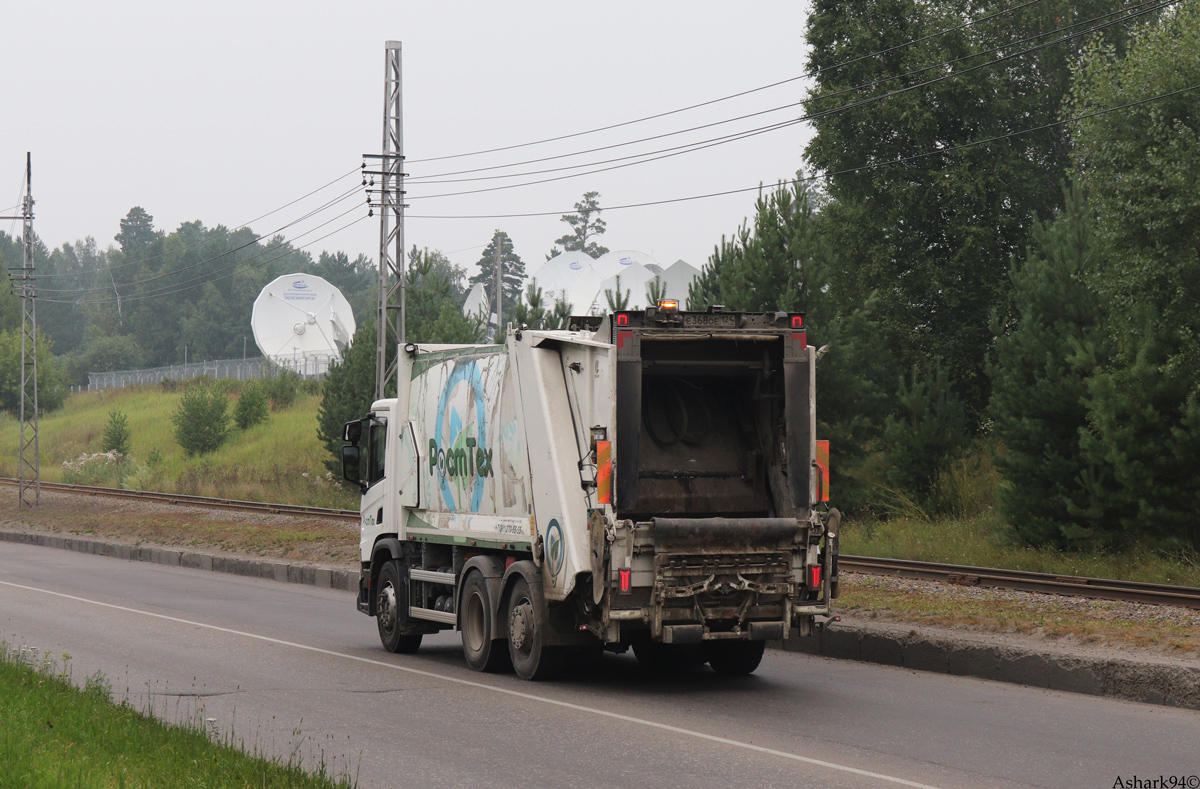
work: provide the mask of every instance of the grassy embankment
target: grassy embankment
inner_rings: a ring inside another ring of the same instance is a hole
[[[323,464],[328,454],[315,435],[319,396],[301,393],[292,406],[271,413],[267,421],[242,432],[233,427],[228,440],[218,451],[201,457],[187,457],[175,439],[171,418],[182,396],[180,392],[168,393],[155,385],[70,395],[62,408],[43,416],[40,423],[41,470],[45,481],[64,482],[63,462],[76,460],[83,453],[100,453],[104,428],[109,412],[116,408],[127,415],[132,438],[133,469],[124,478],[124,487],[188,494],[344,508],[357,508],[357,495],[334,483]],[[0,476],[15,476],[19,421],[6,414],[0,417],[0,447],[6,448],[0,459]]]
[[[324,764],[313,765],[314,774],[307,774],[298,760],[287,764],[248,754],[229,741],[213,742],[203,729],[203,719],[171,726],[126,704],[111,703],[108,683],[99,673],[88,679],[83,690],[74,686],[67,672],[47,662],[34,666],[0,642],[0,786],[29,787],[87,786],[92,787],[240,787],[259,786],[329,789],[354,785],[348,776],[328,776]]]
[[[997,493],[1001,480],[982,445],[960,462],[938,484],[938,502],[943,515],[932,516],[898,492],[883,490],[893,515],[887,518],[861,517],[846,519],[841,530],[841,550],[851,554],[1032,571],[1064,575],[1121,579],[1200,587],[1200,557],[1188,552],[1161,553],[1148,544],[1132,546],[1117,552],[1066,552],[1048,548],[1033,548],[1022,544],[1000,513]]]

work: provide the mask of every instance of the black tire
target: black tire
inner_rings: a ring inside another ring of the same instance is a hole
[[[705,654],[711,667],[719,674],[734,676],[748,675],[756,670],[763,658],[766,641],[714,641],[705,644]]]
[[[652,673],[663,675],[682,671],[687,672],[704,664],[708,660],[700,644],[688,644],[680,645],[659,643],[646,637],[634,640],[632,647],[635,656],[641,666]]]
[[[512,665],[517,675],[526,680],[542,680],[554,676],[560,668],[562,660],[562,650],[545,646],[545,637],[549,630],[549,624],[545,619],[542,610],[544,605],[535,600],[528,583],[524,578],[517,578],[510,593],[506,612],[509,634],[508,645]]]
[[[511,668],[507,641],[492,638],[496,630],[492,614],[493,608],[487,583],[479,571],[470,571],[462,584],[458,617],[465,658],[470,668],[477,671],[492,673],[505,671]]]
[[[405,574],[399,562],[393,560],[385,563],[380,572],[375,590],[377,627],[384,648],[393,653],[414,653],[419,649],[422,639],[422,634],[405,634],[404,629],[408,621],[407,585],[405,581]]]

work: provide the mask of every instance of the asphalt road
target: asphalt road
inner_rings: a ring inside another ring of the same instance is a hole
[[[645,675],[629,655],[584,661],[553,683],[527,683],[511,675],[481,675],[466,669],[456,633],[429,638],[417,656],[390,655],[379,646],[373,621],[358,613],[348,593],[6,543],[0,545],[0,639],[58,657],[68,652],[76,679],[101,669],[119,694],[170,719],[198,715],[253,748],[351,771],[362,786],[431,787],[622,787],[798,786],[827,787],[1113,787],[1121,779],[1200,774],[1200,713],[769,650],[757,674],[744,678],[720,678],[707,669],[664,679]]]

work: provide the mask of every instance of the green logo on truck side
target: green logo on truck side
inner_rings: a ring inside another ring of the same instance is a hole
[[[441,449],[435,439],[429,439],[429,473],[439,472],[440,478],[469,476],[488,477],[493,476],[492,458],[493,450],[477,448],[476,438],[469,437],[465,439],[466,448]]]

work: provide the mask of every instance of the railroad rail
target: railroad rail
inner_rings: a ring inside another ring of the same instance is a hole
[[[1023,571],[872,557],[842,555],[839,560],[840,569],[860,573],[935,580],[954,584],[1083,597],[1186,607],[1200,610],[1200,588],[1110,579],[1071,576]]]
[[[848,555],[839,558],[840,569],[859,573],[934,580],[953,584],[1164,605],[1181,606],[1200,610],[1200,588],[1119,580],[1069,576],[1014,570]],[[60,483],[41,482],[41,487],[48,491],[147,501],[159,503],[286,515],[318,517],[358,522],[361,516],[357,511],[154,492]],[[0,485],[17,485],[17,479],[0,477]]]
[[[355,511],[287,504],[269,503],[181,494],[119,489],[104,487],[61,483],[41,482],[40,487],[44,490],[102,497],[129,499],[176,505],[181,505],[230,510],[301,516],[308,516],[360,522],[360,513]],[[17,479],[0,477],[0,484],[13,486],[17,485]]]

